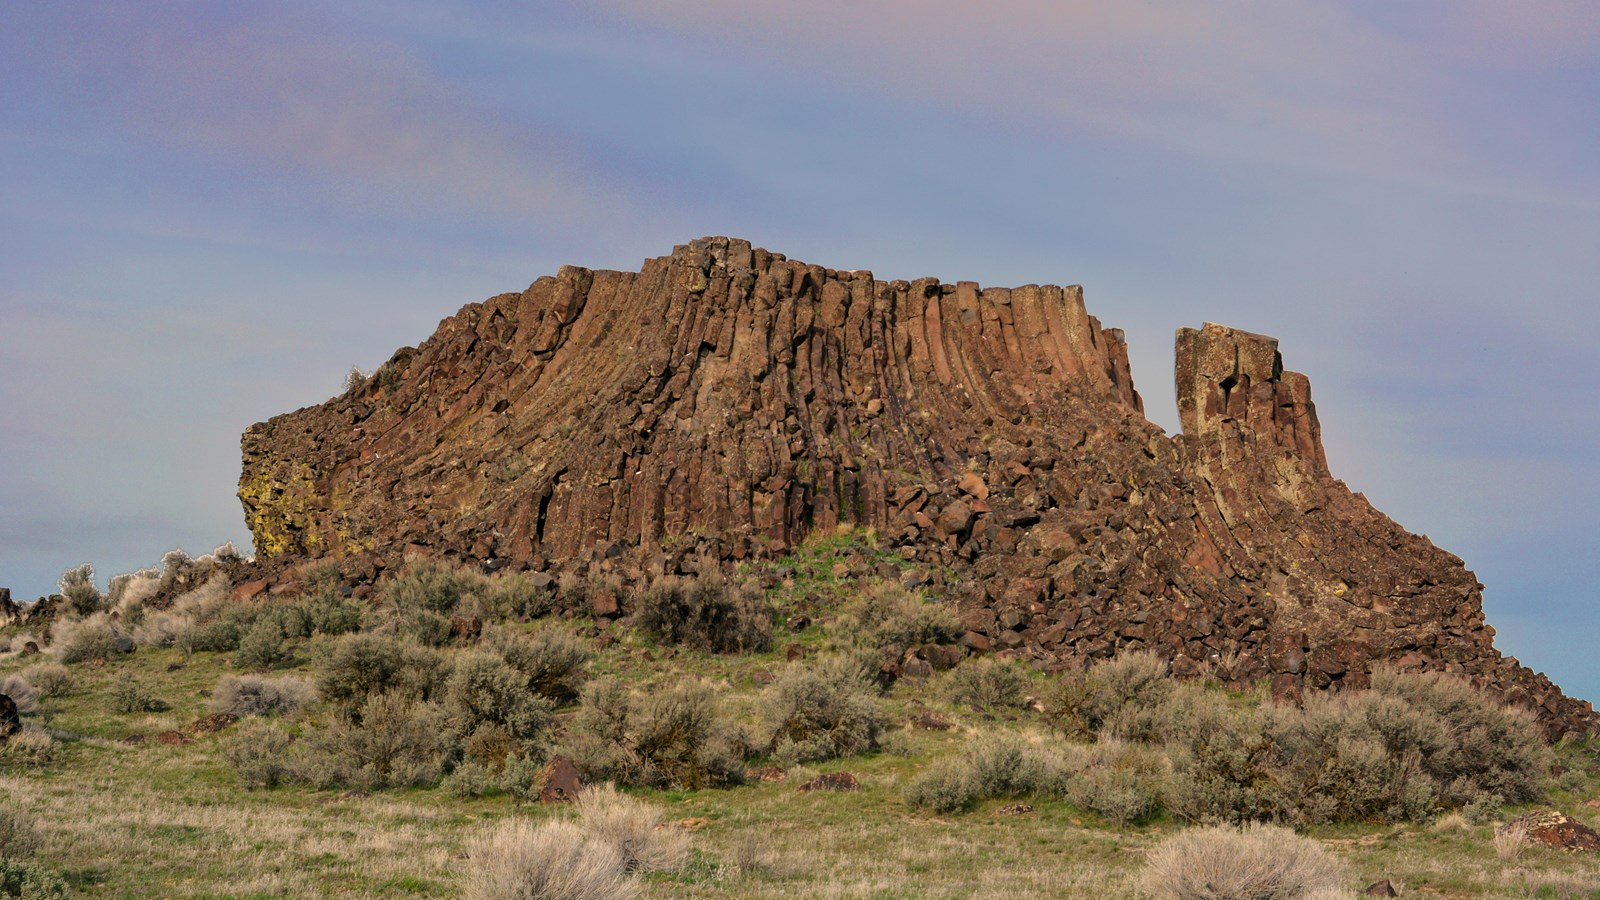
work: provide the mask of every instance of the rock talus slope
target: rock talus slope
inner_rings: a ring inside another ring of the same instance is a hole
[[[1306,377],[1283,370],[1275,339],[1215,325],[1179,331],[1176,379],[1183,433],[1172,438],[1144,418],[1121,335],[1086,312],[1080,287],[983,288],[973,282],[877,281],[870,272],[825,270],[728,238],[702,238],[627,273],[566,267],[523,290],[464,307],[418,348],[404,348],[364,383],[324,404],[273,418],[246,431],[240,494],[259,554],[268,564],[332,555],[367,573],[394,567],[412,550],[548,571],[605,568],[631,579],[674,568],[691,552],[729,560],[780,554],[814,533],[848,523],[873,527],[904,556],[959,577],[968,647],[1066,667],[1134,646],[1168,655],[1180,673],[1221,664],[1236,681],[1270,676],[1277,691],[1364,685],[1374,663],[1455,672],[1540,712],[1551,734],[1590,727],[1593,710],[1494,649],[1477,581],[1459,559],[1401,528],[1330,476]]]

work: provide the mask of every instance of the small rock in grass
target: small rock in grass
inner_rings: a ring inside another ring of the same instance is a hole
[[[540,772],[536,783],[540,785],[539,798],[541,803],[573,802],[585,786],[580,772],[569,758],[559,756],[552,759]]]
[[[834,772],[820,775],[800,787],[800,792],[827,791],[837,791],[848,792],[860,790],[859,782],[853,774],[846,772]]]

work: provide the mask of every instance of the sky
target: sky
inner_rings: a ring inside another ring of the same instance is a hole
[[[372,370],[400,346],[418,344],[461,305],[525,286],[564,263],[626,270],[700,235],[730,234],[808,262],[899,278],[1083,284],[1090,312],[1129,335],[1134,376],[1153,422],[1177,430],[1171,375],[1173,331],[1210,320],[1279,337],[1287,367],[1310,375],[1333,473],[1402,524],[1463,557],[1480,578],[1499,646],[1580,696],[1600,700],[1595,538],[1600,506],[1600,5],[1588,0],[1034,0],[788,0],[602,0],[581,5],[518,2],[0,3],[0,531],[0,583],[24,599],[50,592],[62,570],[88,560],[105,577],[156,562],[167,549],[249,543],[236,493],[240,433],[252,423],[334,396],[351,366]]]

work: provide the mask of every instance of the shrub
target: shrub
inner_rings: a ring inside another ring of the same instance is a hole
[[[910,783],[904,795],[909,806],[930,808],[938,812],[952,812],[964,809],[979,799],[1032,794],[1060,795],[1065,774],[1061,761],[1052,755],[1031,746],[1015,734],[1000,732],[973,741],[961,755],[940,760]]]
[[[410,698],[420,701],[435,701],[442,698],[453,666],[452,656],[437,649],[414,644],[401,644],[400,649],[401,668],[395,679],[395,689]]]
[[[481,594],[486,588],[486,578],[469,569],[444,562],[419,558],[409,559],[403,570],[381,588],[380,597],[385,604],[402,614],[412,611],[426,611],[446,617],[453,613],[464,599]]]
[[[491,579],[484,598],[487,609],[500,618],[513,617],[528,619],[543,617],[554,611],[556,606],[554,590],[537,588],[528,574],[517,572],[499,573]]]
[[[742,760],[746,751],[744,737],[725,717],[710,686],[698,681],[681,681],[673,687],[638,698],[617,680],[608,677],[591,685],[569,727],[563,750],[591,781],[611,780],[629,784],[692,789],[736,783],[742,776]]]
[[[125,617],[132,612],[143,608],[143,604],[158,593],[161,581],[159,569],[147,568],[115,576],[110,579],[104,601],[104,607],[121,611]]]
[[[61,633],[57,635],[56,650],[59,660],[64,663],[72,663],[95,659],[111,659],[128,646],[126,636],[112,623],[102,616],[97,615],[78,623],[62,623],[57,626]]]
[[[191,632],[185,637],[182,632],[178,632],[178,643],[186,640],[190,651],[215,652],[230,652],[239,648],[241,641],[241,629],[238,622],[231,619],[226,619],[207,623],[194,625]]]
[[[17,712],[24,715],[31,714],[37,711],[37,703],[40,693],[24,676],[12,673],[0,677],[0,693],[10,698],[16,706]]]
[[[448,746],[444,717],[436,705],[419,703],[393,692],[372,694],[356,711],[350,712],[319,728],[311,729],[290,758],[290,768],[296,778],[320,787],[344,785],[367,789],[395,786],[412,786],[430,783],[441,775]]]
[[[1121,825],[1143,820],[1153,815],[1160,809],[1166,791],[1170,764],[1165,755],[1154,749],[1110,738],[1104,738],[1092,745],[1076,745],[1069,749],[1066,765],[1069,773],[1065,781],[1065,794],[1073,804],[1097,813]]]
[[[1321,892],[1336,892],[1344,889],[1348,876],[1345,864],[1315,841],[1281,827],[1262,825],[1237,830],[1221,826],[1187,830],[1163,842],[1149,856],[1144,877],[1146,889],[1161,900],[1234,900],[1241,897],[1256,900],[1294,900]]]
[[[316,699],[316,687],[302,679],[291,677],[268,679],[255,676],[241,676],[227,675],[220,680],[208,702],[208,712],[230,714],[238,718],[269,714],[293,715]]]
[[[616,848],[620,855],[623,867],[629,873],[644,873],[675,870],[681,865],[687,852],[687,843],[681,830],[663,827],[659,809],[643,801],[618,792],[611,784],[590,786],[579,794],[575,802],[579,823],[590,835]]]
[[[840,618],[840,632],[849,636],[851,642],[875,649],[893,646],[904,648],[921,645],[953,642],[964,632],[953,610],[947,605],[928,602],[919,594],[892,583],[884,583],[874,587],[861,597],[846,606]]]
[[[1063,675],[1048,694],[1047,711],[1058,727],[1068,734],[1097,734],[1106,729],[1119,737],[1140,740],[1151,739],[1154,729],[1150,717],[1172,691],[1174,683],[1168,676],[1168,662],[1147,651],[1135,651],[1097,662],[1086,672]]]
[[[985,711],[1019,708],[1025,703],[1024,693],[1028,685],[1028,678],[1020,668],[1012,663],[985,658],[965,662],[952,671],[948,681],[948,690],[952,701]]]
[[[729,585],[721,573],[709,573],[690,579],[667,576],[658,579],[634,598],[634,614],[639,627],[662,644],[681,645],[717,653],[763,651],[771,645],[772,610],[769,602],[756,590]]]
[[[308,620],[312,633],[336,636],[357,631],[361,624],[362,606],[342,596],[336,584],[314,589],[302,599],[299,605]]]
[[[94,583],[94,570],[92,564],[85,563],[64,572],[58,582],[59,589],[69,608],[79,617],[86,617],[100,610],[103,605],[103,597]]]
[[[182,582],[190,582],[197,567],[196,561],[182,548],[174,548],[163,555],[161,562],[161,574],[160,591],[167,591],[177,586]]]
[[[392,638],[368,633],[357,633],[341,637],[332,647],[323,663],[318,679],[318,687],[325,700],[352,708],[361,706],[369,696],[397,686],[400,681],[403,661],[401,645]]]
[[[27,668],[21,673],[38,692],[42,698],[68,696],[76,687],[76,681],[70,670],[61,664],[52,662],[41,662]]]
[[[1060,761],[1031,746],[1014,734],[1002,732],[973,741],[964,757],[972,773],[974,787],[980,797],[987,798],[1042,793],[1059,793],[1063,774]]]
[[[469,760],[461,763],[441,782],[441,788],[454,797],[465,799],[483,796],[498,788],[498,773],[488,766],[478,762]]]
[[[1481,794],[1462,807],[1459,813],[1452,815],[1459,815],[1466,823],[1475,826],[1488,824],[1497,820],[1502,812],[1503,798],[1495,794]]]
[[[466,737],[487,726],[498,726],[524,747],[532,745],[550,724],[554,703],[528,688],[526,677],[499,656],[483,651],[469,651],[459,656],[445,687],[446,702],[460,734]]]
[[[43,840],[32,818],[8,802],[0,804],[0,859],[18,860],[32,857],[42,845]]]
[[[246,619],[244,611],[231,602],[231,583],[225,573],[218,571],[208,575],[203,583],[178,595],[167,609],[149,612],[135,628],[134,637],[139,644],[147,646],[177,646],[189,654],[197,650],[215,652],[228,652],[237,648],[242,624]],[[180,576],[187,584],[197,572]]]
[[[1426,717],[1397,699],[1365,691],[1338,695],[1314,694],[1305,699],[1304,707],[1270,706],[1263,709],[1262,726],[1273,751],[1266,798],[1278,818],[1303,824],[1337,821],[1403,820],[1422,821],[1431,817],[1439,793],[1436,784],[1423,770],[1420,744],[1431,748],[1449,743],[1449,735],[1433,727]],[[1385,741],[1385,735],[1406,740]]]
[[[247,789],[272,788],[289,777],[288,756],[291,738],[279,729],[261,721],[247,721],[232,730],[224,740],[221,749],[223,757],[232,767],[241,786]]]
[[[162,711],[167,708],[163,702],[154,697],[136,675],[130,671],[125,671],[119,674],[109,693],[109,703],[114,712],[125,714]]]
[[[1408,736],[1384,735],[1394,749],[1414,749],[1421,755],[1423,768],[1441,788],[1443,801],[1453,805],[1469,802],[1482,793],[1498,794],[1506,804],[1533,802],[1543,796],[1547,774],[1554,758],[1550,749],[1543,741],[1533,712],[1505,705],[1462,680],[1439,673],[1411,674],[1380,670],[1373,673],[1373,692],[1402,700],[1425,716],[1434,719],[1451,738],[1442,748],[1429,752],[1419,741]]]
[[[132,629],[131,637],[137,645],[149,648],[178,646],[192,653],[195,624],[193,616],[171,610],[163,610],[146,613]]]
[[[1272,807],[1259,788],[1267,782],[1272,750],[1255,709],[1232,707],[1224,696],[1193,683],[1179,684],[1158,710],[1152,728],[1155,739],[1162,741],[1173,768],[1165,805],[1171,813],[1192,822],[1238,822],[1272,818]]]
[[[587,675],[586,670],[592,654],[577,637],[553,627],[546,627],[528,634],[507,628],[492,628],[484,635],[484,643],[524,677],[527,688],[559,704],[577,699]]]
[[[963,759],[946,757],[937,761],[909,784],[904,793],[905,803],[914,808],[927,808],[940,813],[952,813],[968,807],[979,797],[971,768]]]
[[[28,900],[64,900],[68,895],[66,883],[56,873],[35,865],[15,862],[0,857],[0,895]]]
[[[467,854],[475,863],[468,873],[466,896],[472,900],[502,900],[506,898],[527,898],[531,900],[630,900],[638,894],[637,882],[627,874],[618,848],[587,833],[579,824],[564,820],[551,820],[536,824],[521,820],[502,823],[495,831],[472,842]]]
[[[399,612],[397,628],[400,634],[424,646],[431,647],[439,647],[449,642],[452,636],[452,627],[450,618],[442,614],[426,609],[406,609]]]
[[[498,781],[500,789],[524,801],[531,802],[537,801],[543,786],[543,765],[538,758],[521,755],[506,756]]]
[[[287,621],[288,617],[277,609],[259,617],[244,631],[233,659],[234,665],[239,668],[260,670],[270,668],[283,659],[288,636]]]
[[[884,723],[875,685],[861,668],[844,659],[836,658],[812,665],[792,664],[785,668],[763,695],[764,746],[785,766],[865,752],[874,746]]]

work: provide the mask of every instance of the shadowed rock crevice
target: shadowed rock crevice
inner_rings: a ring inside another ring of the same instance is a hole
[[[246,431],[240,494],[259,553],[268,565],[331,555],[368,574],[398,565],[409,550],[548,571],[607,572],[630,582],[678,568],[690,552],[731,560],[784,553],[811,534],[844,525],[871,526],[906,559],[963,583],[966,643],[1058,668],[1135,646],[1159,650],[1184,674],[1208,664],[1238,682],[1270,676],[1279,692],[1363,684],[1374,661],[1455,672],[1542,711],[1553,732],[1588,724],[1590,712],[1538,675],[1498,656],[1481,612],[1481,587],[1458,559],[1396,525],[1329,475],[1307,378],[1284,370],[1275,339],[1214,325],[1178,332],[1177,389],[1184,434],[1171,438],[1144,418],[1121,333],[1087,314],[1080,287],[983,288],[973,282],[879,281],[868,272],[825,270],[727,238],[702,238],[627,273],[566,267],[518,292],[466,306],[419,347],[402,349],[365,383],[324,404],[275,418]]]

